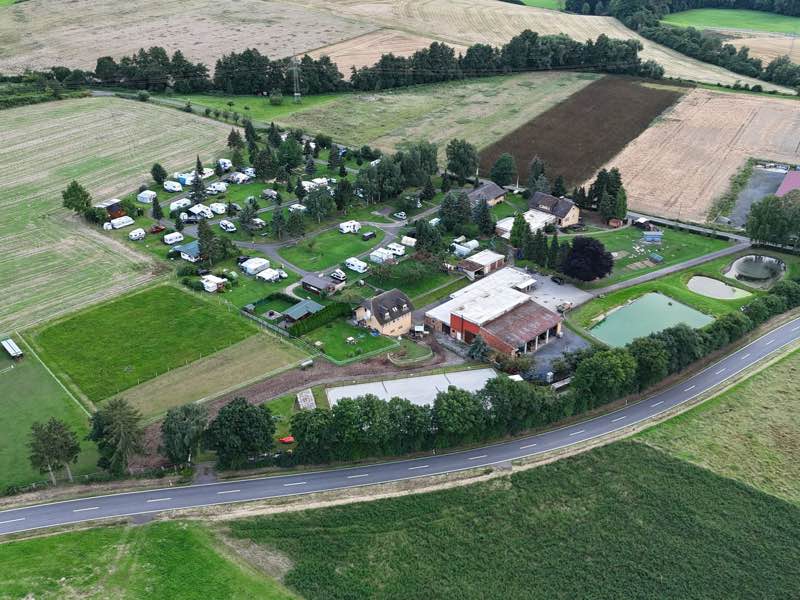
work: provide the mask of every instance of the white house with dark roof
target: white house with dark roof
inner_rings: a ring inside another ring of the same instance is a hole
[[[542,192],[535,192],[529,200],[529,208],[552,215],[556,219],[555,224],[559,227],[566,227],[577,224],[580,218],[580,211],[576,204],[571,200],[563,196],[559,198]]]
[[[355,320],[387,336],[397,336],[405,334],[411,329],[413,306],[407,295],[398,289],[393,289],[363,301],[355,310]]]

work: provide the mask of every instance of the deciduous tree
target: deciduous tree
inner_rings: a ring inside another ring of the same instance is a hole
[[[513,156],[508,153],[503,153],[497,160],[493,166],[491,171],[490,178],[496,183],[501,186],[507,186],[514,182],[517,175],[516,163]]]
[[[56,485],[55,471],[63,466],[67,472],[69,481],[73,481],[70,463],[75,463],[80,452],[80,446],[77,436],[65,422],[52,417],[47,423],[34,422],[31,427],[31,432],[28,447],[30,452],[29,457],[32,466],[41,472],[49,474],[52,484]]]
[[[581,236],[577,236],[573,241],[562,266],[563,272],[571,277],[584,281],[589,281],[609,275],[613,268],[613,258],[610,252],[606,251],[604,245],[598,239]]]
[[[256,406],[248,404],[244,398],[238,397],[222,408],[215,419],[210,423],[205,435],[206,446],[217,452],[218,465],[222,468],[240,468],[246,465],[248,460],[266,453],[274,447],[275,424],[270,410],[267,405]]]
[[[200,442],[208,421],[207,409],[204,405],[192,403],[169,410],[161,426],[162,438],[162,451],[171,462],[176,465],[191,464],[193,458],[197,455]]]

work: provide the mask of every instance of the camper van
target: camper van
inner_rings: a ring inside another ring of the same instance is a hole
[[[223,158],[217,161],[218,165],[222,171],[226,172],[230,170],[231,170],[232,166],[233,166],[231,161]]]
[[[281,279],[281,275],[279,271],[271,268],[267,268],[256,274],[256,278],[269,282],[275,282]]]
[[[347,280],[347,276],[343,270],[336,268],[338,269],[336,269],[330,273],[330,277],[335,280],[343,282]]]
[[[365,273],[368,269],[368,264],[355,257],[349,257],[345,262],[345,266],[349,269],[354,271],[358,273]]]
[[[191,206],[191,201],[187,198],[182,198],[184,199],[177,200],[170,203],[169,208],[169,212],[171,213],[187,207]]]
[[[236,232],[237,228],[231,221],[225,220],[221,220],[219,223],[220,228],[229,233]]]
[[[165,181],[163,185],[164,190],[172,193],[181,192],[183,188],[181,184],[175,181]]]
[[[405,255],[405,247],[397,243],[389,243],[386,247],[391,253],[398,257]]]
[[[132,241],[138,241],[144,239],[146,233],[143,228],[137,228],[129,233],[128,237]]]
[[[385,263],[394,259],[394,255],[391,251],[384,248],[377,248],[371,252],[369,256],[369,260],[377,264],[381,264]]]
[[[213,218],[214,214],[209,207],[203,204],[198,204],[189,208],[189,212],[198,217],[202,217],[208,219]]]
[[[223,203],[219,202],[209,204],[209,208],[210,208],[212,212],[218,215],[222,215],[226,214],[227,210],[227,205]]]
[[[226,193],[228,185],[224,182],[218,182],[220,181],[211,183],[206,189],[206,192],[211,195],[215,195],[219,193]]]
[[[360,222],[354,220],[350,220],[339,224],[339,231],[344,234],[351,233],[357,233],[361,228]]]
[[[294,204],[293,204],[288,207],[288,211],[291,213],[298,212],[305,212],[307,209],[304,205],[296,203]]]
[[[137,195],[137,199],[140,203],[151,204],[155,200],[157,196],[156,192],[149,190],[144,190]]]
[[[127,216],[122,216],[111,220],[110,222],[113,228],[114,229],[118,229],[134,224],[134,219],[126,215]]]
[[[184,237],[180,232],[171,232],[173,233],[166,234],[163,238],[163,242],[168,245],[172,245],[177,243],[183,241]]]

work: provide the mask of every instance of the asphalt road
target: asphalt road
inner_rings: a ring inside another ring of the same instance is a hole
[[[658,415],[692,399],[800,338],[800,317],[772,331],[695,375],[654,396],[611,413],[548,432],[480,448],[448,454],[325,471],[267,477],[108,495],[37,505],[0,512],[0,535],[86,521],[159,512],[176,509],[226,504],[370,485],[454,472],[502,463],[551,451],[607,435]]]

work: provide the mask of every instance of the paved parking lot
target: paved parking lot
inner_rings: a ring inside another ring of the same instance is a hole
[[[338,401],[343,398],[352,398],[368,394],[372,394],[386,401],[394,397],[406,398],[414,404],[421,406],[427,405],[432,406],[435,398],[439,391],[445,391],[450,385],[469,391],[477,391],[484,387],[488,380],[496,377],[496,372],[490,368],[463,371],[432,375],[389,380],[330,388],[326,389],[326,394],[331,407],[335,406]]]

